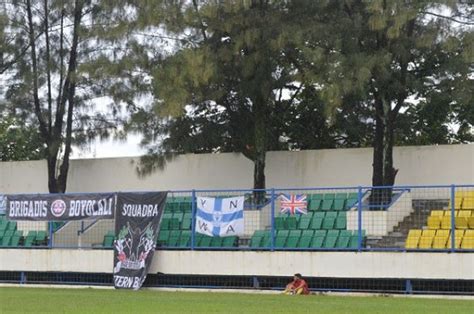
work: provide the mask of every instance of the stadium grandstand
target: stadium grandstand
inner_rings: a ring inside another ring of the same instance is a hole
[[[137,176],[133,158],[73,160],[68,184],[71,195],[95,192],[128,191],[168,191],[156,244],[156,251],[144,287],[161,287],[282,290],[293,273],[303,273],[312,291],[379,292],[388,293],[474,294],[474,145],[450,145],[444,146],[396,147],[399,172],[398,186],[391,187],[389,200],[374,204],[371,197],[388,188],[367,186],[370,179],[370,149],[346,149],[268,153],[268,188],[264,190],[248,190],[253,166],[245,158],[234,154],[204,154],[179,156],[162,169],[146,177]],[[40,161],[0,163],[2,212],[0,218],[0,282],[28,284],[66,284],[111,286],[113,249],[117,236],[114,219],[89,219],[70,221],[33,221],[9,220],[5,214],[8,195],[46,193],[45,164]],[[244,197],[242,231],[238,236],[210,236],[198,232],[198,199],[203,197],[217,199]],[[260,201],[255,201],[257,193]]]

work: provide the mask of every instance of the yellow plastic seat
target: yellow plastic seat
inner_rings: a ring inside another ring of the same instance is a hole
[[[446,248],[447,243],[448,239],[448,236],[435,236],[433,240],[432,247],[432,248],[437,249],[442,249]]]
[[[465,229],[464,236],[465,237],[470,237],[474,238],[474,230],[470,229],[466,230]]]
[[[474,209],[474,190],[470,190],[468,191],[462,191],[464,192],[463,195],[462,207],[460,208],[467,209]]]
[[[474,249],[474,237],[464,237],[462,238],[461,247],[463,249]]]
[[[468,224],[469,228],[474,229],[474,216],[470,217],[468,219]]]
[[[420,237],[422,234],[422,230],[420,229],[411,229],[408,234],[408,237]]]
[[[455,248],[460,248],[462,239],[462,237],[460,237],[456,236],[455,239]],[[452,237],[448,237],[448,242],[447,240],[446,248],[450,248],[452,247],[451,238]]]
[[[471,211],[469,210],[463,210],[459,211],[459,212],[457,216],[460,217],[471,217]]]
[[[422,237],[434,237],[436,234],[436,230],[433,230],[427,229],[422,231]]]
[[[442,216],[429,216],[427,221],[427,225],[429,229],[439,229],[441,225]]]
[[[450,233],[450,230],[442,229],[438,229],[436,232],[436,237],[449,237]]]
[[[420,237],[418,248],[419,247],[421,249],[428,249],[432,247],[432,243],[434,238],[433,236],[424,236]]]
[[[451,217],[449,216],[445,216],[443,217],[442,218],[441,225],[441,229],[451,229]]]
[[[444,216],[444,214],[445,210],[432,210],[430,214],[431,217],[440,217]]]
[[[462,205],[464,194],[464,192],[462,191],[457,191],[455,194],[455,199],[454,206],[455,204],[455,209],[459,209],[463,206]],[[451,209],[452,206],[451,199],[448,206],[448,209]]]
[[[418,236],[410,236],[406,238],[405,248],[408,249],[417,249],[420,237]]]
[[[441,228],[441,224],[442,218],[444,216],[429,216],[427,221],[427,225],[429,229],[439,229]]]
[[[468,221],[466,217],[455,217],[455,223],[456,229],[467,229],[468,227]]]

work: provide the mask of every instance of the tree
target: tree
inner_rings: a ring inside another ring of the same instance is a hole
[[[95,98],[113,96],[116,101],[111,103],[112,113],[119,112],[120,100],[124,99],[121,87],[132,80],[127,78],[129,67],[123,61],[129,57],[133,40],[124,50],[123,38],[127,30],[124,26],[129,16],[124,1],[95,1],[77,0],[73,1],[51,0],[38,1],[24,0],[3,3],[3,16],[8,17],[8,31],[3,38],[9,45],[5,51],[7,56],[2,63],[2,80],[8,81],[6,88],[2,91],[3,101],[16,110],[21,110],[26,117],[33,116],[42,144],[45,148],[44,152],[47,162],[49,191],[53,193],[65,192],[69,167],[69,160],[73,144],[80,145],[96,137],[107,137],[115,127],[115,115],[109,115],[105,103],[99,108]],[[98,80],[96,70],[107,68]],[[115,77],[117,84],[109,79]],[[26,130],[31,129],[31,123]]]
[[[340,36],[340,45],[336,49],[340,54],[340,70],[336,72],[334,83],[340,95],[355,93],[365,96],[364,102],[373,108],[375,126],[373,140],[374,153],[372,186],[393,186],[397,171],[393,166],[393,147],[396,142],[397,123],[401,111],[414,107],[413,100],[423,102],[425,98],[435,101],[440,88],[446,90],[446,86],[455,86],[472,84],[472,67],[468,60],[472,60],[472,35],[464,30],[454,31],[452,21],[458,14],[460,4],[452,1],[417,1],[407,3],[389,0],[365,1],[353,0],[333,4],[334,32]],[[464,107],[471,98],[467,90],[463,90],[454,102],[444,104]],[[373,193],[376,202],[390,202],[390,188]],[[441,10],[452,12],[444,18],[435,13]]]
[[[165,4],[165,8],[171,11],[164,26],[170,37],[181,38],[174,52],[155,66],[153,84],[156,101],[152,112],[159,115],[150,116],[146,110],[138,109],[134,121],[145,134],[145,144],[152,144],[158,137],[163,139],[151,150],[147,160],[154,160],[150,156],[167,156],[171,153],[225,151],[239,152],[254,162],[254,189],[265,189],[265,168],[266,152],[270,149],[281,149],[285,146],[280,140],[283,118],[296,102],[296,97],[301,91],[302,73],[296,68],[300,51],[296,48],[302,39],[303,11],[318,6],[312,1],[304,2],[255,0],[246,2],[234,1],[225,2],[203,1],[169,7]],[[155,10],[161,11],[165,9],[155,4],[153,8],[149,8],[141,15],[145,21],[154,21]],[[282,97],[283,93],[288,93],[291,97]]]

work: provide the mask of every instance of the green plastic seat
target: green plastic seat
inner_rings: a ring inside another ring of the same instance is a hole
[[[323,248],[334,248],[336,244],[338,238],[336,237],[330,236],[326,236],[324,243]]]
[[[1,245],[4,246],[9,246],[11,241],[12,236],[10,235],[4,235],[2,239]]]
[[[334,230],[329,230],[327,231],[327,235],[325,236],[330,237],[336,237],[336,238],[338,237],[340,232],[339,230],[336,230],[332,229]]]
[[[351,230],[342,230],[339,232],[339,236],[342,237],[351,237],[353,234]]]
[[[337,200],[346,200],[347,198],[347,193],[336,193],[334,199]]]
[[[313,200],[322,200],[324,198],[324,194],[310,194],[308,197],[308,199]]]
[[[322,229],[324,229],[329,230],[334,228],[335,220],[335,218],[329,217],[325,217],[322,224]]]
[[[308,248],[310,245],[313,238],[314,230],[303,230],[299,241],[297,247],[300,248]]]
[[[286,242],[285,247],[290,248],[296,248],[301,236],[301,230],[291,230],[289,234]]]
[[[286,229],[286,217],[282,216],[278,216],[274,218],[274,223],[275,229],[280,230]]]
[[[348,193],[347,199],[356,199],[357,201],[358,197],[358,192],[351,192],[353,193]]]
[[[337,218],[338,216],[338,212],[334,211],[328,211],[330,212],[326,212],[325,218]]]
[[[33,230],[30,230],[25,238],[24,245],[26,247],[31,247],[33,244],[36,238],[37,234],[37,232]]]
[[[11,241],[9,246],[12,247],[17,247],[19,246],[20,238],[22,237],[15,235],[13,237],[12,235]]]
[[[116,237],[108,235],[106,235],[108,234],[104,235],[103,243],[103,247],[107,248],[111,248],[113,246],[114,238]]]
[[[206,236],[208,235],[203,235],[203,236],[199,242],[198,245],[200,247],[211,247],[211,242],[213,238],[214,237]]]
[[[171,212],[164,212],[162,218],[163,219],[171,219],[173,218],[173,214],[175,213]]]
[[[46,231],[42,230],[38,231],[37,230],[36,243],[34,244],[39,245],[47,245],[47,235]]]
[[[346,229],[347,221],[345,216],[340,216],[336,219],[334,227],[336,229],[342,230],[340,229]]]
[[[329,211],[333,209],[334,200],[332,199],[324,199],[322,203],[321,210],[325,211]]]
[[[17,222],[15,221],[10,221],[8,225],[7,230],[11,230],[15,231],[17,228]]]
[[[297,229],[297,218],[294,216],[290,216],[286,218],[286,223],[287,229],[292,230]]]
[[[358,236],[353,235],[353,236],[350,237],[350,242],[349,240],[348,248],[357,249],[358,247]]]
[[[336,247],[339,248],[347,248],[349,244],[350,238],[349,236],[339,236],[336,243]]]
[[[181,225],[181,229],[184,230],[190,230],[192,227],[192,213],[185,213],[182,218]]]
[[[345,206],[345,210],[349,210],[350,209],[356,205],[358,201],[357,197],[356,199],[347,199]]]
[[[327,233],[327,231],[325,230],[315,230],[314,233],[314,237],[325,237]]]
[[[191,212],[192,208],[192,202],[190,201],[186,201],[184,202],[180,202],[179,205],[179,210],[183,212]]]
[[[336,199],[334,202],[334,204],[333,209],[337,211],[341,211],[345,209],[345,200],[343,199]]]
[[[174,214],[173,212],[172,218],[177,219],[180,221],[182,221],[184,214],[181,212],[175,212]]]
[[[301,217],[298,225],[298,229],[304,230],[309,229],[312,220],[312,216],[310,215],[302,215],[302,217]]]
[[[222,247],[235,247],[237,246],[237,242],[238,240],[237,236],[228,236],[230,237],[225,237],[223,238]]]
[[[160,224],[160,229],[163,230],[169,230],[170,228],[170,222],[171,218],[165,218],[163,217]]]
[[[275,238],[275,247],[279,248],[283,248],[285,245],[289,234],[289,230],[279,230]]]
[[[321,199],[311,199],[309,202],[308,209],[311,211],[319,211],[321,206]]]
[[[176,247],[178,246],[181,232],[180,230],[172,230],[170,233],[170,234],[167,245],[169,247]]]
[[[257,230],[251,238],[250,245],[251,248],[256,248],[260,247],[263,239],[263,235],[260,236],[255,233],[259,230]]]
[[[190,246],[191,238],[191,231],[185,230],[186,231],[182,231],[179,239],[178,246],[181,247],[188,247]]]
[[[221,237],[212,237],[211,244],[210,242],[212,248],[213,247],[221,247],[223,242],[223,238]]]
[[[173,218],[169,220],[169,229],[172,230],[179,230],[180,228],[180,220],[177,218]]]
[[[334,200],[335,198],[335,193],[325,193],[324,196],[324,198],[322,199],[327,200]]]
[[[325,238],[320,236],[314,236],[310,245],[311,248],[322,248],[323,244]]]
[[[157,244],[160,246],[167,246],[167,243],[170,235],[170,231],[168,230],[160,230],[158,236]]]
[[[314,230],[321,229],[323,221],[323,218],[312,217],[314,218],[311,221],[310,228]]]

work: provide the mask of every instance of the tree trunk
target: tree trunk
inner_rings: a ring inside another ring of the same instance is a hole
[[[263,100],[259,100],[254,103],[255,112],[254,113],[255,124],[254,137],[255,146],[254,165],[254,189],[265,189],[265,172],[266,150],[266,125],[265,108],[265,104]],[[256,203],[259,204],[263,203],[265,198],[265,192],[255,192],[254,195]]]

